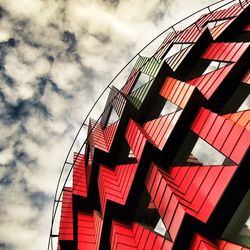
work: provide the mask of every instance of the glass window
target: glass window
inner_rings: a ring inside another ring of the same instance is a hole
[[[146,73],[141,72],[135,84],[132,89],[132,91],[134,91],[141,87],[145,84],[149,82],[150,80],[150,79],[149,75],[145,74]]]
[[[229,20],[227,19],[223,19],[225,20],[220,20],[210,21],[206,23],[204,27],[206,27],[210,29],[211,29]]]
[[[171,102],[172,101],[167,100],[160,114],[162,116],[169,114],[173,112],[176,112],[179,108],[178,106]]]
[[[230,63],[225,62],[215,61],[211,61],[209,65],[203,73],[202,75],[204,75],[216,70],[217,70],[228,65]]]
[[[182,50],[190,46],[192,44],[190,43],[174,43],[171,47],[167,52],[163,58],[162,60],[164,60],[172,56]]]

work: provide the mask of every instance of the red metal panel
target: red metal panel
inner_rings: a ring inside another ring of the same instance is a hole
[[[177,208],[175,212],[175,214],[171,222],[169,229],[169,233],[173,239],[175,239],[179,230],[180,226],[185,214],[185,211],[181,205],[182,204],[178,204]]]
[[[70,188],[64,188],[62,200],[62,204],[61,215],[59,231],[59,241],[72,241],[74,240],[73,231],[73,219],[72,200],[72,189]]]
[[[161,200],[166,188],[166,184],[164,180],[162,181],[161,181],[159,186],[157,190],[157,192],[155,196],[155,198],[153,202],[154,202],[154,205],[155,203],[157,207],[156,207],[158,210]]]
[[[190,99],[191,95],[195,89],[194,86],[190,86],[190,85],[173,78],[169,77],[167,77],[163,86],[160,92],[160,95],[174,103],[182,108],[184,108],[189,99]]]
[[[221,148],[223,145],[229,133],[233,127],[234,124],[232,122],[227,120],[227,121],[224,122],[223,126],[217,135],[217,136],[214,142],[213,141],[213,146],[218,149],[222,149]],[[212,127],[211,130],[213,129]]]
[[[211,131],[208,134],[204,139],[214,147],[219,150],[225,155],[230,158],[237,163],[239,163],[246,151],[249,146],[250,139],[249,130],[237,124],[230,120],[225,118],[228,118],[228,116],[224,117],[224,121],[223,125],[218,132],[218,127],[216,122],[211,126],[205,122],[208,118],[206,117],[215,116],[211,111],[204,119],[201,114],[205,111],[201,109],[199,117],[194,122],[192,126],[192,130],[199,135],[202,135],[200,128],[201,126],[198,127],[199,122],[203,125],[202,129],[205,129],[207,125]],[[220,125],[222,122],[220,120]],[[222,119],[223,117],[219,118]],[[215,136],[216,133],[216,138]]]
[[[132,223],[132,226],[130,226],[113,221],[112,223],[112,227],[110,239],[111,245],[111,249],[122,249],[120,250],[129,249],[135,249],[139,250],[144,249],[151,249],[149,250],[158,249],[162,249],[163,244],[170,246],[172,245],[172,242],[169,242],[169,244],[165,244],[167,240],[153,232],[141,225],[137,223]],[[169,249],[170,250],[172,248],[163,248],[165,249]]]
[[[157,235],[153,233],[150,233],[148,238],[147,243],[144,249],[145,250],[152,250],[153,248],[154,243],[156,239]]]
[[[199,213],[202,218],[208,218],[211,213],[222,195],[223,191],[224,193],[225,186],[226,188],[228,184],[231,179],[237,168],[237,166],[226,166],[222,168],[222,171],[219,176],[214,183],[214,185],[206,199],[202,206],[203,207],[207,208],[205,209],[201,209],[200,213]]]
[[[138,164],[127,164],[125,165],[118,165],[112,170],[105,166],[101,166],[100,168],[98,180],[98,184],[101,203],[102,212],[104,215],[107,200],[109,200],[124,205],[127,199],[137,168]]]
[[[240,137],[243,132],[244,128],[239,126],[235,125],[232,129],[228,135],[222,148],[221,147],[221,151],[226,155],[229,156],[231,153],[234,147],[237,143]]]
[[[215,91],[220,85],[230,71],[234,65],[235,64],[231,64],[231,65],[226,66],[219,69],[211,72],[202,76],[200,76],[191,80],[186,83],[188,83],[197,87],[206,98],[208,99],[212,96]]]
[[[192,125],[191,126],[192,130],[196,133],[199,134],[202,128],[206,123],[206,121],[210,114],[210,111],[206,109],[202,108],[201,108],[196,116],[194,121]]]
[[[211,141],[209,142],[213,143],[217,136],[219,132],[222,127],[223,126],[224,126],[225,119],[222,119],[224,118],[220,116],[216,116],[216,120],[215,120],[213,125],[213,129],[210,129],[210,130],[207,135],[206,137],[207,141]]]
[[[227,119],[231,120],[232,121],[236,124],[245,128],[248,130],[250,130],[250,110],[245,110],[247,111],[242,111],[235,113],[228,114],[223,116],[224,117]]]
[[[156,175],[158,177],[153,181],[157,182],[152,189],[148,189],[148,186],[146,182],[147,189],[155,205],[158,209],[160,215],[166,227],[169,228],[171,221],[175,220],[177,211],[182,214],[181,210],[177,209],[178,204],[183,205],[185,211],[191,215],[204,222],[206,222],[213,211],[228,184],[236,170],[237,166],[222,167],[224,166],[196,166],[195,168],[192,166],[182,166],[173,180],[170,175],[166,173],[166,176],[162,174],[164,170],[159,170],[156,166],[152,166],[152,168],[156,168],[157,172],[155,174],[155,170],[151,170],[150,174]],[[176,223],[173,227],[174,236],[177,232],[179,227]],[[164,191],[163,195],[159,194],[160,190]],[[183,180],[178,175],[186,177]],[[160,179],[159,175],[160,175],[165,179]],[[150,177],[146,180],[149,180],[153,177]],[[190,167],[191,171],[188,171]],[[162,199],[158,198],[162,196]]]
[[[242,159],[244,156],[249,146],[250,140],[250,131],[246,130],[245,129],[241,136],[231,154],[229,157],[234,161],[239,164]]]
[[[226,30],[229,25],[233,22],[235,18],[231,18],[233,19],[229,19],[229,20],[222,23],[223,24],[218,25],[215,27],[211,29],[210,30],[211,34],[214,39],[214,40],[218,38],[222,33],[223,32]]]
[[[199,190],[195,196],[191,204],[192,209],[199,211],[203,203],[207,198],[207,196],[211,190],[211,189],[216,181],[217,178],[220,174],[222,170],[222,167],[210,167],[209,171],[200,187],[199,186]],[[204,221],[208,218],[203,217],[201,218],[199,218],[203,221]],[[213,207],[214,209],[214,206]]]
[[[154,243],[152,250],[156,250],[161,249],[164,244],[164,241],[167,241],[163,239],[165,238],[159,236],[158,234],[157,236]]]
[[[206,138],[207,135],[210,129],[213,125],[217,116],[216,114],[211,114],[206,120],[206,126],[203,127],[199,133],[199,134],[202,138]]]
[[[87,197],[87,186],[85,166],[85,159],[84,155],[80,154],[74,153],[74,161],[75,163],[73,169],[73,193],[74,195],[78,195],[83,197]]]
[[[167,188],[165,190],[164,195],[162,199],[160,204],[159,209],[158,211],[162,219],[166,210],[171,197],[172,191],[167,185]],[[158,207],[157,204],[156,206]]]
[[[89,124],[89,132],[92,131],[90,134],[89,139],[92,143],[91,142],[91,146],[95,147],[106,152],[108,152],[108,151],[105,139],[100,123],[99,123],[92,119],[90,119]]]
[[[119,121],[116,121],[116,122],[106,127],[103,131],[104,138],[106,143],[107,150],[109,151],[111,147],[116,131],[119,124]]]
[[[210,83],[206,82],[206,86],[204,86],[204,87],[201,91],[208,100],[214,93],[221,84],[224,79],[225,79],[227,75],[231,70],[233,68],[234,64],[233,64],[226,66],[213,72],[212,71],[210,77],[208,73],[206,76],[208,81],[209,79]],[[204,80],[205,82],[205,79]]]

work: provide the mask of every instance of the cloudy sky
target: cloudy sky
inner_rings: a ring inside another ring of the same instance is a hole
[[[100,93],[128,59],[157,34],[185,16],[215,1],[211,0],[194,0],[190,1],[182,0],[94,0],[90,1],[84,0],[0,0],[0,125],[1,129],[0,164],[0,249],[21,250],[44,250],[47,246],[51,216],[52,200],[60,170],[64,161],[68,149],[85,115]]]

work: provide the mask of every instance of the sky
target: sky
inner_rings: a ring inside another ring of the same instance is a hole
[[[70,145],[82,121],[98,96],[108,83],[132,56],[143,46],[159,33],[182,18],[203,7],[216,1],[212,0],[154,0],[94,0],[90,1],[82,0],[0,0],[0,125],[1,129],[0,140],[0,249],[17,250],[43,250],[47,248],[51,217],[52,201],[60,171]],[[101,110],[103,102],[96,108]]]

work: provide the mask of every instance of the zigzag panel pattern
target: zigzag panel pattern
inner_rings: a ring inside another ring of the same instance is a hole
[[[102,116],[99,123],[90,118],[88,130],[89,134],[84,155],[74,155],[73,176],[73,188],[65,188],[63,194],[58,250],[89,249],[112,249],[129,250],[143,249],[186,250],[245,250],[250,248],[247,223],[249,202],[250,114],[248,106],[250,75],[249,71],[250,39],[249,33],[250,13],[249,1],[239,1],[225,9],[221,8],[208,14],[202,16],[194,23],[184,30],[178,31],[175,26],[166,36],[163,42],[151,58],[139,56],[122,90],[112,87]],[[217,154],[222,154],[223,162],[215,163]],[[133,91],[134,85],[139,88]]]
[[[178,67],[187,54],[189,53],[192,48],[192,46],[190,46],[188,47],[183,49],[179,52],[170,57],[165,60],[168,65],[175,71]]]
[[[157,58],[162,59],[173,45],[173,44],[178,43],[194,43],[201,37],[202,33],[202,32],[196,25],[192,25],[192,26],[185,30],[176,32],[170,32],[169,34],[163,42],[162,44],[155,55],[156,57]],[[173,38],[174,36],[174,40]]]
[[[125,136],[127,141],[128,142],[133,153],[138,161],[139,161],[143,152],[143,150],[147,141],[149,141],[153,143],[146,133],[135,121],[131,120],[129,122]]]
[[[115,167],[114,171],[105,166],[101,166],[99,173],[98,183],[101,206],[103,214],[105,213],[105,209],[107,201],[108,200],[113,201],[120,204],[125,205],[128,196],[137,168],[138,164],[130,164],[126,165],[119,165]]]
[[[225,78],[230,72],[234,65],[235,64],[231,64],[231,65],[226,66],[212,72],[203,75],[186,82],[197,87],[206,98],[209,99],[214,93],[224,80]]]
[[[146,182],[146,186],[149,193],[170,235],[173,239],[175,238],[183,216],[184,216],[185,212],[204,222],[206,222],[216,205],[228,183],[232,177],[238,166],[179,166],[171,167],[168,173],[161,170],[155,165],[152,165]]]
[[[171,249],[172,243],[169,241],[160,236],[139,224],[137,223],[132,223],[132,226],[122,224],[116,221],[112,221],[112,227],[110,240],[111,248],[113,250],[124,250],[122,249],[136,250],[143,249],[148,250],[167,249]]]
[[[237,3],[226,9],[215,11],[213,12],[203,16],[197,21],[196,22],[199,26],[203,26],[206,22],[218,20],[222,20],[235,17],[239,15],[244,10],[240,4],[241,3]],[[249,3],[245,2],[242,4],[246,5]]]
[[[171,44],[173,40],[177,35],[180,32],[178,31],[176,32],[169,32],[164,40],[158,49],[155,53],[154,55],[157,59],[161,59]]]
[[[175,126],[182,112],[181,109],[180,111],[174,112],[168,115],[162,116],[158,118],[148,122],[144,124],[143,128],[150,138],[154,145],[160,149],[163,149],[164,146]]]
[[[204,108],[201,108],[198,114],[191,127],[193,131],[206,141],[221,152],[226,156],[230,158],[235,162],[239,164],[244,155],[248,149],[250,141],[250,131],[249,131],[243,127],[236,124],[232,121],[218,115]]]
[[[89,141],[93,152],[94,148],[97,148],[105,152],[109,152],[110,149],[112,144],[115,133],[119,124],[119,121],[113,123],[108,126],[103,130],[100,123],[97,122],[92,119],[90,120],[89,131],[90,135],[89,137]],[[90,132],[91,130],[91,134]]]

